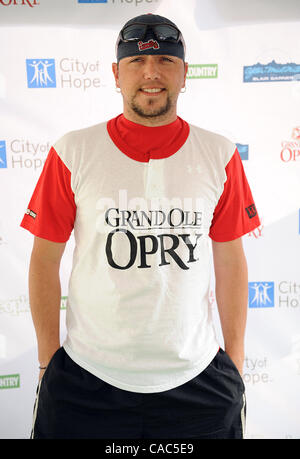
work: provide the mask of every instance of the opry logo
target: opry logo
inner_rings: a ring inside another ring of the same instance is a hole
[[[291,136],[292,140],[282,141],[281,144],[282,147],[280,155],[281,160],[284,162],[296,161],[300,159],[300,126],[296,126],[298,127],[293,128]]]
[[[26,5],[32,8],[40,4],[38,0],[0,0],[0,5],[6,6],[17,5]]]

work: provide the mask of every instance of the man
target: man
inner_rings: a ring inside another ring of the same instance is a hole
[[[38,354],[41,371],[34,411],[32,438],[243,438],[245,407],[245,389],[242,378],[247,301],[247,266],[240,237],[258,226],[260,222],[236,146],[224,137],[191,125],[177,115],[177,99],[185,84],[187,69],[184,40],[177,26],[167,18],[150,14],[136,17],[126,23],[119,35],[116,47],[117,61],[112,67],[116,84],[123,96],[123,113],[110,121],[66,134],[53,144],[21,225],[35,235],[29,274],[30,305],[38,343]],[[66,243],[74,228],[75,248],[68,295],[67,316],[67,336],[62,346],[59,339],[60,282],[59,267]],[[216,296],[224,340],[224,351],[216,340],[209,306],[211,239],[216,282]]]

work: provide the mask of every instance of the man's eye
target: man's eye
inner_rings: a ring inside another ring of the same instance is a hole
[[[167,57],[162,57],[162,60],[165,61],[169,62],[173,62],[173,60]]]

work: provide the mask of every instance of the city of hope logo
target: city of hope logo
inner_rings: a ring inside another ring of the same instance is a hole
[[[6,146],[5,141],[1,140],[3,141],[0,141],[0,168],[7,168],[6,148]]]
[[[56,88],[55,59],[26,59],[27,78],[28,88]]]
[[[263,281],[265,282],[249,282],[249,308],[261,308],[274,307],[274,282],[269,282]]]

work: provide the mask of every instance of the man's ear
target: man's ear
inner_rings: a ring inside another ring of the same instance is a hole
[[[116,86],[117,87],[119,87],[119,64],[117,63],[112,63],[112,70],[114,75]]]
[[[185,66],[184,75],[184,85],[185,87],[187,73],[188,71],[188,63],[186,62],[184,62],[184,68]]]

